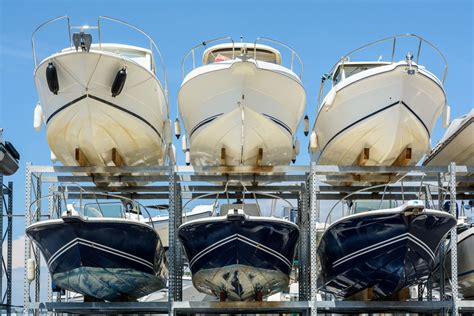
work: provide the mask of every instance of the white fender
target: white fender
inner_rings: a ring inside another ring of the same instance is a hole
[[[186,165],[190,165],[191,161],[190,160],[190,151],[188,148],[185,153],[185,161]]]
[[[57,157],[53,151],[50,151],[50,160],[51,160],[53,164],[57,162]]]
[[[443,128],[448,128],[448,127],[450,124],[451,109],[449,105],[446,105],[443,109],[443,125],[442,123]]]
[[[182,151],[185,152],[186,152],[186,151],[188,148],[187,144],[187,140],[186,135],[183,135],[181,143]]]
[[[304,120],[304,134],[306,137],[309,133],[309,120],[308,115],[305,115]]]
[[[35,279],[35,275],[36,265],[35,260],[31,258],[30,258],[26,260],[27,279],[30,283],[31,282]]]
[[[313,131],[310,137],[310,143],[309,148],[310,152],[315,152],[318,146],[317,137],[316,133],[317,132]]]
[[[181,131],[180,122],[178,118],[177,117],[174,123],[174,127],[176,139],[177,138],[178,140],[181,134]]]
[[[43,118],[43,114],[41,105],[38,103],[35,108],[34,113],[34,123],[33,125],[34,129],[38,132],[41,130]]]
[[[335,99],[336,95],[336,89],[332,88],[334,89],[331,89],[326,97],[324,102],[326,111],[331,107]]]
[[[296,155],[299,155],[300,151],[300,143],[298,139],[296,139],[294,144],[295,150]]]

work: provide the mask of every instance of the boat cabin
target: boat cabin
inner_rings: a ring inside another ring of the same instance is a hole
[[[97,44],[92,44],[90,50],[91,51],[102,51],[116,54],[123,57],[133,61],[145,68],[153,72],[154,72],[155,68],[152,52],[148,49],[136,46],[120,44],[106,43],[101,45]],[[62,50],[62,52],[75,51],[75,48],[67,48]]]
[[[397,205],[396,201],[392,200],[388,200],[380,201],[377,200],[373,201],[355,201],[351,207],[349,213],[349,215],[367,212],[371,211],[375,211],[384,209],[388,209],[397,207]]]
[[[256,61],[262,61],[281,65],[281,55],[279,51],[269,46],[260,44],[255,45],[254,43],[226,43],[210,47],[204,51],[203,55],[202,64],[204,65],[226,61],[235,59],[235,57],[253,59],[256,51]]]
[[[332,77],[333,87],[341,81],[351,76],[364,71],[378,67],[391,64],[390,62],[346,62],[342,63],[341,61],[337,66],[333,73],[331,79]]]
[[[235,203],[233,204],[222,204],[220,210],[220,215],[223,216],[227,215],[230,213],[232,214],[234,210],[243,210],[243,213],[250,216],[261,216],[260,208],[259,208],[258,204],[250,203]]]

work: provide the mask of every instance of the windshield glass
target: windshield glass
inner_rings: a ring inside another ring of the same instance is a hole
[[[207,64],[216,63],[233,59],[233,57],[246,55],[244,56],[252,60],[254,57],[254,49],[252,48],[243,49],[239,48],[235,48],[234,53],[232,47],[227,48],[222,48],[214,50],[209,52],[209,55],[207,60]],[[256,53],[256,59],[259,61],[263,61],[273,63],[277,63],[277,57],[275,53],[271,51],[266,50],[257,48]]]
[[[90,204],[85,204],[83,210],[84,216],[91,217],[100,217],[121,218],[125,218],[125,210],[123,204],[119,203],[99,203],[101,204],[93,203],[88,203]]]

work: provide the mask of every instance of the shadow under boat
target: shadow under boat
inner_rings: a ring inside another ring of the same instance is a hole
[[[115,203],[106,202],[66,204],[68,209],[56,219],[51,219],[34,223],[26,229],[26,233],[40,249],[51,273],[53,283],[57,288],[79,293],[93,300],[120,301],[135,300],[165,287],[168,271],[165,253],[158,234],[150,223],[146,223],[140,214],[141,210],[147,210],[135,201],[123,198],[119,202]]]

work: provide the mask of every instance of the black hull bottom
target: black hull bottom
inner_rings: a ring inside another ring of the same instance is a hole
[[[367,288],[372,288],[375,297],[383,297],[392,295],[401,289],[425,281],[429,276],[434,268],[437,249],[444,236],[455,223],[455,219],[448,214],[424,212],[418,215],[399,213],[369,214],[355,218],[347,218],[330,227],[323,236],[319,246],[318,253],[321,264],[321,272],[318,282],[319,289],[342,297],[347,297]]]
[[[127,299],[136,299],[165,287],[167,274],[166,259],[162,245],[158,235],[151,226],[127,220],[105,221],[98,219],[86,219],[72,216],[59,220],[47,221],[32,225],[27,229],[26,233],[39,247],[47,263],[54,283],[57,287],[82,294],[99,300],[116,301]]]
[[[294,254],[299,234],[298,229],[295,225],[284,221],[274,221],[262,219],[242,219],[234,220],[212,219],[204,221],[189,222],[179,228],[178,235],[185,249],[189,261],[195,287],[201,292],[218,297],[223,293],[229,300],[253,300],[259,295],[265,296],[287,289]]]

